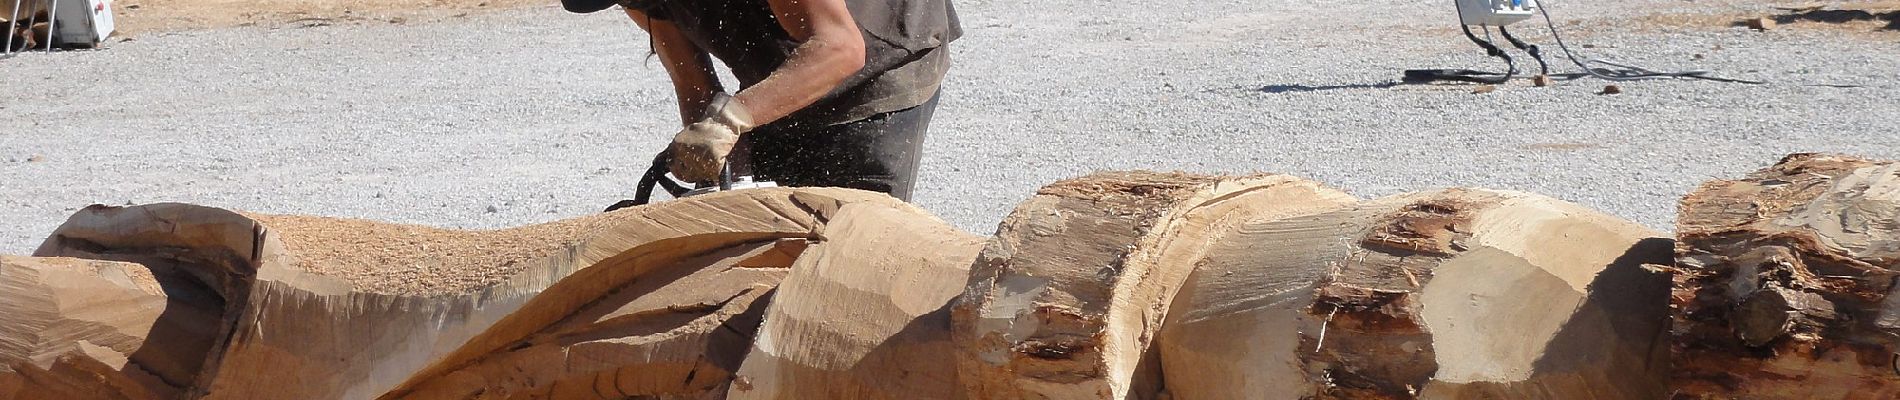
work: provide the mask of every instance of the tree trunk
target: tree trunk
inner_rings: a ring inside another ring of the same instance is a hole
[[[327,218],[240,214],[206,207],[166,204],[124,208],[95,206],[79,212],[42,245],[36,254],[127,261],[176,267],[213,292],[222,304],[210,351],[196,380],[184,383],[192,394],[216,398],[373,398],[387,394],[396,397],[474,375],[483,376],[488,394],[546,394],[566,389],[562,382],[620,382],[629,394],[715,394],[728,373],[743,355],[753,327],[742,320],[797,256],[798,243],[811,239],[842,205],[866,202],[908,207],[885,195],[840,189],[758,189],[700,196],[547,224],[492,231],[462,231]],[[709,354],[685,372],[695,378],[665,384],[599,378],[644,364],[676,372],[683,361]],[[551,350],[577,356],[553,364],[540,357]],[[713,265],[749,265],[740,270],[700,273]],[[730,338],[709,330],[733,320]],[[676,293],[658,297],[628,298],[627,293]],[[669,279],[680,287],[661,287]]]
[[[1114,172],[1057,182],[1019,206],[1001,225],[976,262],[967,288],[953,307],[953,338],[958,350],[959,379],[972,398],[1145,399],[1157,397],[1161,382],[1157,358],[1150,353],[1150,343],[1168,310],[1167,305],[1215,234],[1245,218],[1333,207],[1352,200],[1349,195],[1306,181],[1284,176],[1216,177],[1137,172]]]
[[[1667,277],[1644,269],[1643,264],[1669,262],[1669,243],[1654,231],[1571,204],[1524,193],[1456,189],[1381,198],[1322,213],[1252,221],[1229,229],[1196,263],[1200,264],[1177,297],[1159,338],[1168,392],[1180,399],[1416,398],[1603,399],[1654,399],[1662,396],[1666,356],[1657,342],[1666,328]]]
[[[1707,182],[1683,200],[1678,225],[1678,281],[1674,296],[1674,382],[1682,398],[1789,398],[1884,399],[1900,398],[1900,354],[1895,335],[1900,329],[1900,286],[1894,285],[1900,260],[1900,164],[1829,155],[1795,154],[1744,179]]]
[[[823,241],[814,245],[800,258],[774,295],[756,339],[728,399],[959,399],[954,364],[944,360],[951,351],[948,302],[963,290],[972,263],[985,240],[956,229],[920,211],[856,203],[842,208],[834,222],[824,227]]]
[[[1312,182],[1276,175],[1220,177],[1142,172],[1103,173],[1050,184],[1014,210],[986,242],[888,196],[846,189],[774,188],[717,193],[552,223],[492,231],[463,231],[330,218],[251,214],[183,204],[85,208],[61,227],[30,257],[0,257],[0,398],[171,398],[986,399],[1333,399],[1429,399],[1900,398],[1900,165],[1802,153],[1740,180],[1710,182],[1683,200],[1676,244],[1654,231],[1571,203],[1520,192],[1452,188],[1362,201]]]

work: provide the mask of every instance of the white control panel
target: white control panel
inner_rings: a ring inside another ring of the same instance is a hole
[[[1502,26],[1532,18],[1538,12],[1535,0],[1456,0],[1461,22],[1466,25]]]

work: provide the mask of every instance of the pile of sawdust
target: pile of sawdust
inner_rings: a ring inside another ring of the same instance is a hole
[[[577,244],[594,231],[638,217],[639,211],[623,213],[601,214],[541,224],[498,230],[459,230],[352,219],[288,215],[244,214],[264,224],[283,243],[294,260],[293,268],[348,281],[358,290],[370,293],[425,296],[466,293],[501,282],[533,266],[545,265],[549,258]]]

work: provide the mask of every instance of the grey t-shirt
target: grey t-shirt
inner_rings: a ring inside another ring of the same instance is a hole
[[[947,43],[961,36],[961,28],[949,0],[845,0],[865,39],[866,65],[812,105],[790,115],[784,120],[829,125],[855,121],[877,114],[918,106],[934,95],[949,65]],[[623,0],[621,5],[678,26],[691,41],[728,66],[744,88],[757,84],[788,60],[798,43],[781,27],[765,0]]]

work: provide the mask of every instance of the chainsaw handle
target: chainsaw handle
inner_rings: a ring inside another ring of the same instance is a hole
[[[664,151],[656,155],[649,168],[643,176],[636,194],[642,204],[647,203],[650,198],[652,187],[657,184],[666,190],[669,195],[676,197],[690,191],[681,183],[665,176],[671,171],[668,166],[672,156],[670,151]]]
[[[665,176],[670,172],[668,165],[672,159],[670,149],[656,155],[649,167],[637,184],[634,199],[620,201],[604,210],[609,212],[628,207],[650,204],[652,191],[656,185],[664,189],[672,196],[676,198],[690,191],[681,183]],[[731,190],[734,178],[729,158],[721,166],[718,182],[718,186],[721,191]]]
[[[657,185],[664,189],[672,196],[677,197],[690,190],[681,184],[665,176],[670,172],[668,167],[671,157],[670,151],[661,151],[654,159],[636,186],[635,198],[630,200],[623,200],[612,205],[605,210],[609,212],[623,208],[650,204],[653,189]]]

